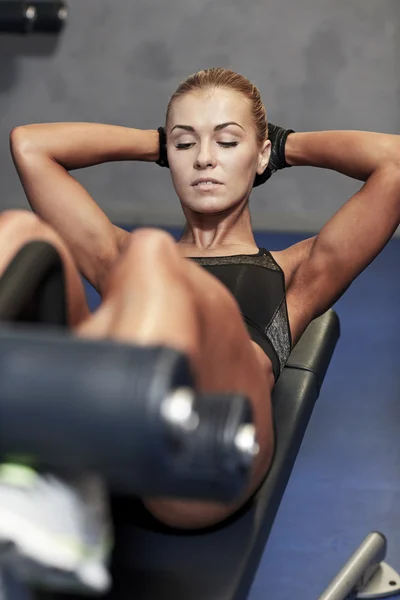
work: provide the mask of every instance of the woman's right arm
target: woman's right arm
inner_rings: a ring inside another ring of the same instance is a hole
[[[80,271],[101,294],[110,268],[119,255],[122,245],[129,235],[126,231],[114,226],[83,186],[70,175],[68,171],[114,161],[156,161],[159,155],[159,138],[157,130],[141,130],[109,125],[86,123],[56,123],[30,125],[15,128],[11,133],[10,140],[12,157],[29,203],[33,211],[54,228],[66,242]]]

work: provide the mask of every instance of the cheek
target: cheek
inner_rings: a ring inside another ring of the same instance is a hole
[[[247,185],[250,181],[253,181],[255,172],[257,168],[254,157],[250,156],[248,152],[244,153],[238,153],[230,162],[229,171],[232,175],[237,183],[243,182],[243,185]]]
[[[176,151],[170,153],[168,157],[171,174],[174,181],[182,181],[188,173],[190,168],[193,166],[193,157],[191,158],[188,152],[184,152],[178,153]]]
[[[170,154],[168,158],[170,171],[172,179],[175,183],[183,180],[185,172],[187,172],[187,165],[185,164],[185,160],[182,160],[182,157],[178,157],[175,152],[174,154]]]
[[[225,157],[225,161],[231,165],[238,173],[243,173],[257,168],[257,155],[244,145],[239,147],[229,155],[229,154]]]
[[[170,172],[171,176],[172,184],[179,198],[186,196],[189,182],[188,169],[184,167],[183,168],[181,164],[178,166],[170,163]]]

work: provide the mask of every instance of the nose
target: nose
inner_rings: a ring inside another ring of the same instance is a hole
[[[216,163],[216,159],[212,151],[211,144],[205,142],[199,145],[199,150],[197,155],[195,164],[195,168],[199,169],[203,169],[209,167],[215,167]]]

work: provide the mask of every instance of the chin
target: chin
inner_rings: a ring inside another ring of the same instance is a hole
[[[180,200],[183,209],[187,209],[196,213],[205,214],[211,214],[222,213],[233,209],[241,204],[248,199],[247,189],[242,195],[236,193],[234,198],[227,198],[227,193],[221,194],[219,191],[214,194],[208,194],[203,196],[197,195],[193,197],[193,193],[187,194],[185,189],[185,193],[180,193],[176,190],[178,196]]]
[[[193,204],[190,208],[193,212],[195,212],[206,215],[221,214],[230,210],[234,209],[237,204],[235,203],[222,203],[217,199],[213,202],[211,198],[206,202]]]

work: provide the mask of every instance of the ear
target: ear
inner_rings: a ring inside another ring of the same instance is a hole
[[[263,142],[263,144],[259,153],[259,158],[257,170],[257,174],[260,175],[264,172],[268,165],[270,157],[272,144],[270,140],[268,139]]]

